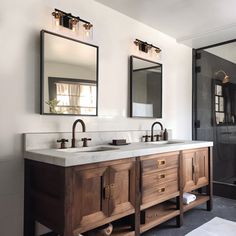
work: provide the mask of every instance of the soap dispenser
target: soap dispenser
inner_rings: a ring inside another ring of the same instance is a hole
[[[168,140],[168,133],[167,129],[165,129],[163,134],[163,138],[164,140]]]

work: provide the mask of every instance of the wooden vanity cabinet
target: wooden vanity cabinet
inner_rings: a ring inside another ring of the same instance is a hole
[[[72,229],[78,229],[82,231],[92,224],[96,223],[105,219],[109,216],[108,194],[106,190],[109,185],[109,169],[106,165],[105,167],[92,168],[81,170],[78,168],[73,168],[72,175],[73,182],[72,187],[72,199],[73,207],[71,208],[72,214]]]
[[[202,148],[204,149],[199,149],[193,150],[183,151],[183,190],[184,192],[188,192],[205,186],[209,184],[209,161],[208,148]]]
[[[26,160],[25,171],[26,169],[26,182],[25,189],[27,205],[25,205],[25,229],[24,236],[33,236],[34,232],[32,218],[50,228],[61,236],[70,236],[77,235],[117,219],[134,213],[135,199],[135,158],[115,161],[71,167],[66,168],[34,161]]]
[[[135,159],[120,161],[117,164],[105,163],[105,165],[100,167],[95,164],[83,168],[79,167],[73,167],[73,197],[72,201],[74,205],[72,208],[72,227],[75,232],[82,233],[91,229],[95,226],[103,225],[105,223],[124,216],[134,213],[135,195]]]
[[[106,224],[120,219],[129,216],[128,227],[122,228],[114,226],[113,236],[138,236],[142,233],[176,216],[178,226],[181,226],[183,222],[183,213],[203,203],[207,203],[207,209],[212,210],[212,148],[199,148],[199,149],[179,151],[124,159],[69,167],[62,167],[30,160],[25,160],[25,203],[24,226],[24,236],[35,236],[34,222],[37,221],[48,227],[61,236],[75,236]],[[200,193],[197,197],[196,201],[188,205],[183,205],[183,200],[182,193],[189,192],[203,187],[206,186],[206,193]],[[168,200],[175,198],[176,204]]]

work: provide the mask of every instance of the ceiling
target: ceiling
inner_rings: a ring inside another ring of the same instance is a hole
[[[122,13],[146,24],[154,28],[175,38],[179,42],[194,48],[198,48],[236,38],[236,13],[235,15],[236,4],[236,0],[226,0],[228,1],[220,0],[150,0],[146,1],[142,0],[96,0],[96,1],[108,6]]]

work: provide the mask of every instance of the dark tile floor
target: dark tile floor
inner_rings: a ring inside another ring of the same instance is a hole
[[[235,221],[236,223],[236,200],[234,200],[218,197],[214,197],[214,204],[213,209],[210,213],[204,209],[206,209],[205,204],[198,207],[186,213],[185,212],[184,220],[184,224],[181,228],[177,228],[175,219],[169,221],[141,235],[144,236],[183,236],[205,223],[217,216],[225,219]],[[202,236],[204,235],[200,235],[198,236]]]

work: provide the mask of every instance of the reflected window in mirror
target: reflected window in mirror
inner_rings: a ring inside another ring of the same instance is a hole
[[[49,77],[49,100],[51,101],[55,100],[58,101],[57,105],[51,109],[55,109],[55,111],[51,110],[51,112],[62,114],[81,114],[96,115],[96,83],[88,80],[84,80],[66,79],[59,78]]]
[[[162,118],[162,65],[159,63],[134,56],[131,56],[130,59],[130,117],[158,118]]]
[[[41,34],[41,91],[41,114],[66,115],[81,115],[96,116],[98,108],[98,48],[97,46],[92,45],[72,39],[46,31],[42,31]]]

